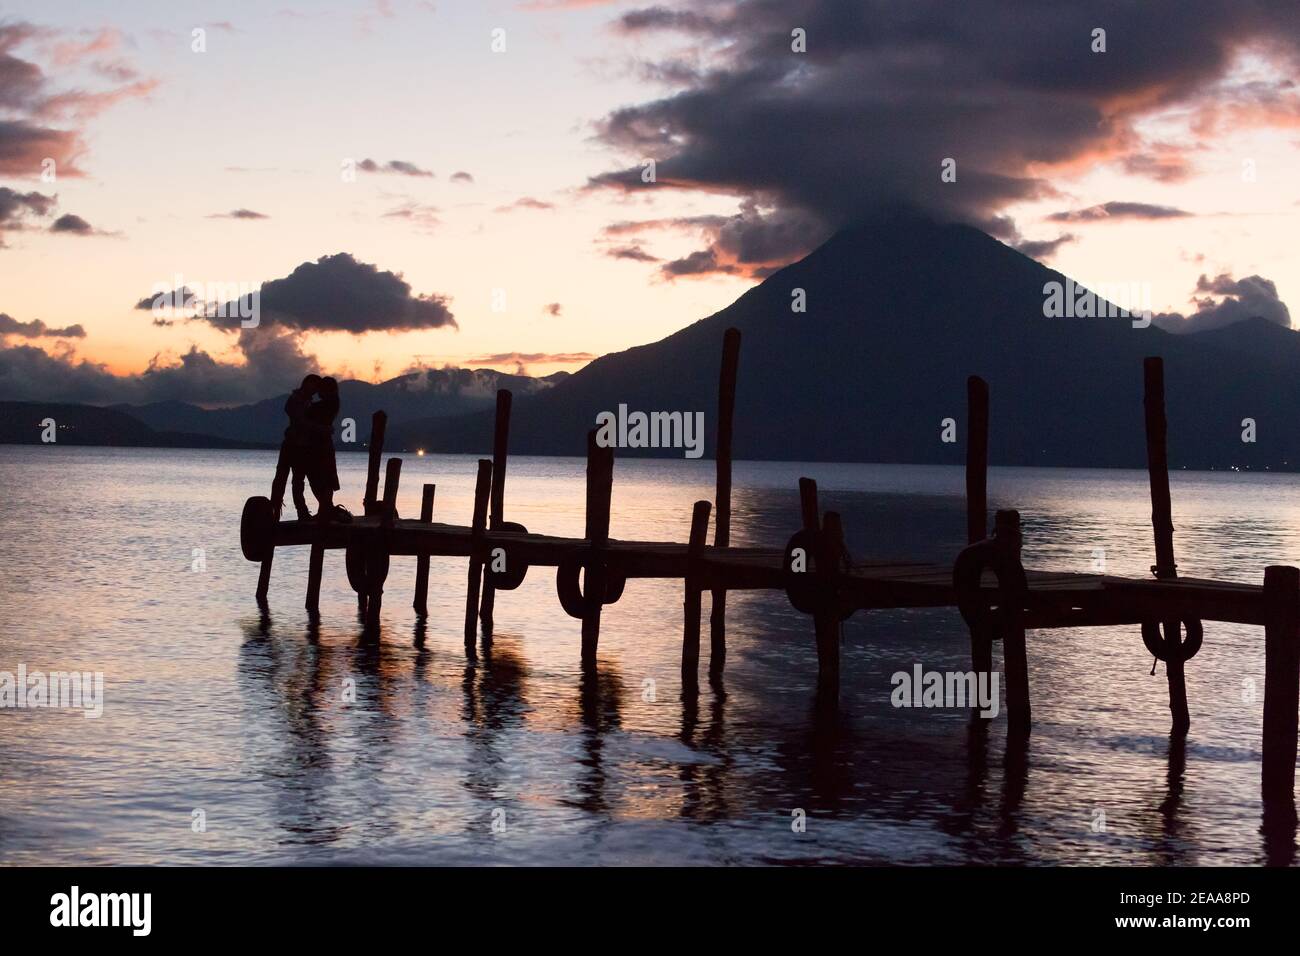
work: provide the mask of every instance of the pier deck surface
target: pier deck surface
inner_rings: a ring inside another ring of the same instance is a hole
[[[1086,626],[1141,623],[1156,614],[1259,625],[1264,623],[1261,586],[1192,578],[1166,580],[1122,578],[1117,576],[1026,569],[1029,591],[1026,624],[1031,627]],[[952,567],[935,563],[884,560],[854,562],[839,583],[844,597],[859,609],[957,607]],[[781,548],[704,547],[701,557],[701,585],[732,590],[784,589]],[[688,545],[680,543],[609,539],[606,553],[611,567],[631,578],[684,579],[688,568]],[[387,550],[392,555],[470,556],[473,538],[471,527],[398,518],[388,531]],[[590,546],[588,540],[550,535],[487,531],[483,535],[484,548],[505,547],[512,560],[522,560],[535,567],[555,567],[566,557]],[[320,526],[311,521],[281,521],[275,531],[275,546],[311,545],[321,533],[325,549],[344,549],[352,538],[380,531],[381,519],[372,516]],[[992,572],[985,572],[981,582],[992,603],[998,587]]]

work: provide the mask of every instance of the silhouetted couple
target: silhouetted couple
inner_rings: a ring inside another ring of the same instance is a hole
[[[333,494],[339,487],[333,438],[333,427],[340,408],[338,385],[334,378],[310,374],[304,378],[300,387],[290,394],[284,408],[290,422],[285,432],[285,448],[292,481],[292,494],[298,518],[303,521],[313,518],[304,498],[304,482],[308,483],[319,504],[318,517],[324,521],[345,519],[347,510],[333,504]]]

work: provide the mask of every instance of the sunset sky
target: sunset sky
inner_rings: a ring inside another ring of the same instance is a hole
[[[904,203],[975,224],[1085,283],[1147,282],[1155,310],[1213,321],[1247,312],[1289,323],[1286,305],[1300,302],[1300,5],[1293,2],[927,3],[699,2],[686,6],[588,0],[513,2],[41,2],[0,4],[0,396],[106,402],[182,398],[215,405],[281,393],[305,367],[377,381],[417,365],[573,370],[595,355],[655,340],[727,305],[760,278],[878,205]],[[245,335],[200,319],[159,324],[136,304],[180,275],[186,282],[260,285],[328,256],[328,269],[359,288],[355,315],[319,316],[310,307],[327,267],[314,265],[280,288],[289,319]],[[641,182],[643,159],[656,159],[656,183]],[[941,163],[956,158],[957,182],[941,181]],[[1105,28],[1105,52],[1094,51],[1094,28]],[[56,179],[42,178],[42,160],[54,159]],[[806,36],[806,51],[791,50],[794,30]]]

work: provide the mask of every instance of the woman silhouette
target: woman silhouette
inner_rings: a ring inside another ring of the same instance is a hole
[[[284,407],[290,423],[284,434],[284,445],[291,476],[292,495],[299,521],[311,519],[311,513],[307,507],[304,495],[304,482],[310,469],[310,457],[312,446],[312,427],[306,418],[321,381],[320,375],[309,374],[303,380],[299,388],[291,393]]]

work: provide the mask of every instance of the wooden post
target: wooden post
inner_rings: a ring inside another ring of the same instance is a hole
[[[309,559],[309,574],[305,606],[309,613],[314,614],[318,613],[320,584],[323,571],[324,543],[324,522],[327,515],[323,514],[317,516],[312,528],[312,541]]]
[[[741,334],[737,328],[728,328],[724,334],[719,384],[717,437],[715,450],[716,482],[715,546],[721,548],[729,547],[731,512],[732,461],[732,445],[735,402]],[[726,649],[725,625],[726,611],[726,589],[715,588],[712,592],[710,624],[711,650],[709,674],[711,678],[720,677],[725,667]]]
[[[383,500],[380,509],[381,521],[372,543],[376,559],[370,562],[372,568],[383,567],[384,574],[375,576],[367,595],[365,616],[367,630],[378,629],[382,607],[383,586],[386,579],[388,550],[388,533],[392,526],[396,509],[396,501],[400,478],[402,459],[395,457],[389,459],[386,465]]]
[[[1156,560],[1153,570],[1157,578],[1177,577],[1173,546],[1173,531],[1167,457],[1167,427],[1162,358],[1149,357],[1144,360],[1144,402],[1147,454]]]
[[[261,605],[266,605],[268,597],[270,578],[274,555],[274,547],[272,546],[261,563],[256,593],[256,600]]]
[[[971,375],[967,383],[968,423],[966,462],[967,540],[969,545],[983,540],[988,536],[987,515],[987,486],[989,419],[989,393],[987,384],[980,377]]]
[[[477,615],[483,566],[483,538],[486,527],[492,472],[492,461],[481,458],[478,463],[471,531],[471,537],[464,635],[465,648],[470,652],[474,650],[477,633]]]
[[[838,608],[833,599],[814,614],[816,643],[818,656],[818,689],[822,694],[831,698],[838,694],[840,666],[840,618]],[[840,558],[843,553],[844,547],[841,517],[837,512],[830,511],[825,514],[823,521],[822,547],[816,558],[817,564],[816,573],[828,585],[833,582],[839,571]],[[825,593],[834,594],[829,585]]]
[[[418,616],[422,618],[428,616],[427,601],[428,577],[429,573],[429,554],[419,554],[417,558],[416,580],[413,607]],[[425,523],[432,523],[432,518],[436,485],[431,483],[425,483],[422,488],[422,498],[420,520]]]
[[[1156,561],[1152,569],[1158,580],[1171,580],[1177,578],[1177,567],[1174,556],[1172,515],[1167,456],[1167,426],[1162,358],[1148,356],[1144,361],[1144,402],[1146,443]],[[1171,649],[1166,662],[1166,669],[1173,734],[1185,734],[1191,726],[1186,691],[1184,661],[1178,651],[1181,644],[1181,623],[1177,618],[1163,622],[1165,647]]]
[[[706,543],[710,510],[709,501],[696,501],[693,509],[688,548],[688,567],[684,584],[684,626],[681,671],[683,690],[693,690],[697,686],[698,678],[701,620],[701,589],[697,584],[698,564]]]
[[[499,389],[497,394],[493,449],[493,465],[490,501],[490,529],[498,530],[504,520],[504,490],[508,449],[508,437],[513,394],[506,389]],[[480,613],[482,630],[485,637],[489,637],[493,631],[495,590],[485,578],[483,585]]]
[[[309,574],[305,605],[306,609],[313,614],[318,612],[320,586],[323,569],[323,563],[324,549],[322,540],[323,532],[318,523],[313,530],[314,539],[311,547],[309,561]]]
[[[1003,609],[1004,630],[1002,637],[1009,733],[1026,735],[1030,732],[1031,716],[1026,644],[1023,607],[1014,604]],[[1019,566],[1021,550],[1020,515],[1016,510],[998,510],[995,516],[995,539],[999,553],[999,560],[1006,565]],[[1004,594],[1002,600],[1013,599],[1017,602],[1024,598],[1022,594]],[[1004,589],[1009,590],[1011,575],[1007,574],[1001,579]]]
[[[290,470],[287,443],[282,442],[279,452],[270,498],[271,511],[273,520],[278,523],[283,506],[283,500]],[[274,545],[272,544],[260,566],[256,597],[257,602],[262,605],[266,604],[267,600],[274,555]]]
[[[367,477],[363,502],[363,514],[372,515],[377,511],[379,474],[386,429],[386,412],[376,411],[372,418],[372,427],[369,445],[369,453]]]
[[[814,479],[801,477],[799,483],[800,505],[802,526],[805,531],[815,532],[820,529],[820,524],[817,486]]]
[[[1265,571],[1263,599],[1266,611],[1265,651],[1266,663],[1263,716],[1262,769],[1262,795],[1267,804],[1293,801],[1297,752],[1297,709],[1300,704],[1300,569],[1288,566],[1269,566]]]
[[[588,449],[586,497],[586,523],[585,536],[592,551],[598,555],[603,552],[608,542],[614,453],[612,447],[607,448],[597,445],[596,430],[588,432]],[[582,660],[584,668],[595,666],[598,644],[601,613],[607,582],[603,561],[595,560],[591,565],[583,583],[584,591],[588,598],[582,624]]]
[[[965,471],[967,515],[967,544],[977,543],[988,537],[987,500],[988,438],[989,420],[989,393],[986,381],[972,374],[967,380],[968,427]],[[991,637],[980,629],[971,628],[971,646],[972,668],[979,680],[979,674],[990,674],[993,669]],[[977,705],[973,710],[977,715],[980,709]]]

